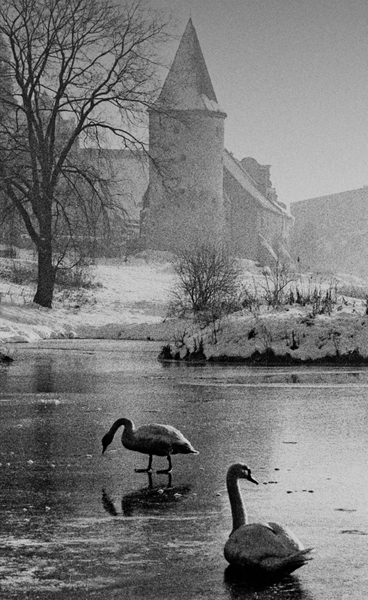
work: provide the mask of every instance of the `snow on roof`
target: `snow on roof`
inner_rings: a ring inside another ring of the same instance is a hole
[[[258,201],[260,205],[266,209],[274,212],[281,213],[290,218],[292,218],[287,211],[280,205],[273,202],[264,196],[253,183],[251,178],[244,168],[242,167],[241,163],[226,150],[224,152],[224,166],[243,188],[248,192]]]

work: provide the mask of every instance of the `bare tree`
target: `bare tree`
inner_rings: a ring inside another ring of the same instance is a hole
[[[0,132],[5,130],[5,123],[9,116],[9,103],[12,99],[12,91],[11,80],[9,76],[9,70],[7,64],[7,60],[9,56],[6,46],[2,37],[0,35]],[[12,205],[12,204],[2,191],[0,186],[0,227],[8,233],[7,227],[14,219],[15,210]],[[2,144],[0,140],[0,162],[4,162],[3,146],[7,143],[7,139],[4,139]],[[2,237],[8,238],[10,236],[6,235]]]
[[[0,121],[0,190],[17,210],[38,253],[38,283],[34,301],[49,308],[52,303],[56,269],[79,238],[94,229],[97,220],[101,224],[109,219],[109,209],[113,207],[113,199],[106,200],[107,183],[93,163],[86,161],[82,149],[87,145],[99,145],[106,137],[118,139],[122,147],[132,149],[142,148],[142,124],[146,111],[152,104],[158,89],[158,55],[160,44],[166,39],[166,25],[159,16],[149,12],[142,1],[137,0],[127,3],[110,0],[2,0],[0,7],[0,33],[7,49],[3,60],[6,77],[12,81],[12,96],[0,94],[1,103],[6,106],[6,118]]]

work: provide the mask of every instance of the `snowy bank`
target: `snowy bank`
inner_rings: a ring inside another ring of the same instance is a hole
[[[31,286],[17,285],[0,280],[0,346],[6,344],[8,353],[10,344],[18,342],[31,342],[51,338],[73,338],[138,339],[162,341],[167,350],[165,356],[186,359],[191,357],[211,361],[229,360],[271,364],[330,360],[344,364],[365,362],[368,356],[368,336],[367,295],[364,300],[364,289],[368,290],[368,282],[347,276],[337,278],[340,288],[345,290],[329,314],[312,316],[310,308],[297,305],[278,310],[263,307],[258,311],[237,313],[212,326],[201,328],[188,321],[167,318],[167,310],[174,281],[174,270],[168,256],[157,253],[153,256],[141,255],[126,262],[115,260],[102,262],[94,267],[93,275],[98,285],[88,290],[60,291],[56,293],[53,309],[46,309],[32,303],[34,291]],[[253,285],[262,278],[261,270],[250,261],[244,261],[244,280]],[[359,289],[361,299],[351,296],[346,292]]]
[[[161,359],[191,360],[197,358],[215,362],[228,361],[270,365],[312,363],[350,365],[368,365],[368,317],[364,312],[335,310],[331,315],[321,315],[311,316],[307,310],[290,309],[265,312],[256,316],[249,314],[244,315],[238,314],[230,316],[216,331],[211,327],[201,330],[191,327],[179,341],[172,342],[165,348]]]

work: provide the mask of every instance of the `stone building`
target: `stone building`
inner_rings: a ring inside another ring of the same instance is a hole
[[[140,236],[146,248],[162,250],[171,250],[209,241],[223,241],[236,255],[268,263],[281,253],[283,257],[288,257],[288,241],[292,220],[284,205],[279,202],[270,180],[270,165],[259,165],[255,159],[247,158],[240,161],[224,149],[224,130],[226,114],[219,105],[204,59],[193,23],[189,20],[170,69],[159,96],[149,115],[149,184],[143,200]]]
[[[292,203],[290,209],[295,219],[295,223],[291,240],[291,249],[293,257],[299,260],[302,269],[323,272],[329,271],[335,273],[348,273],[359,276],[368,276],[368,186],[359,189],[342,192]]]
[[[125,210],[124,227],[115,218],[111,243],[102,245],[101,252],[124,254],[126,245],[131,241],[132,248],[174,251],[181,247],[189,247],[194,244],[212,241],[225,243],[234,254],[268,264],[278,257],[290,258],[288,250],[290,231],[293,219],[279,200],[270,180],[270,165],[261,165],[254,159],[249,157],[239,161],[224,148],[224,131],[226,115],[218,103],[193,23],[189,20],[170,69],[154,108],[149,114],[149,161],[146,155],[134,154],[127,150],[75,147],[80,159],[94,166],[108,183],[110,197]],[[69,124],[60,119],[60,131]],[[7,236],[7,230],[2,226],[0,235]],[[11,226],[8,232],[13,236],[15,228]]]

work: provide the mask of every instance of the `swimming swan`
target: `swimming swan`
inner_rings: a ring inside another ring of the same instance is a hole
[[[227,474],[227,485],[233,520],[233,528],[224,548],[225,559],[232,565],[243,569],[253,574],[274,576],[290,573],[302,566],[310,559],[311,548],[306,549],[293,533],[287,528],[276,523],[255,523],[249,524],[239,486],[239,479],[243,478],[256,484],[259,484],[251,475],[251,470],[245,465],[236,463],[229,467]]]
[[[134,424],[130,419],[120,418],[114,422],[110,429],[102,439],[103,453],[112,441],[117,430],[120,426],[124,426],[124,430],[121,439],[123,446],[129,450],[135,451],[149,455],[149,461],[147,469],[135,469],[136,472],[151,472],[153,456],[166,456],[168,461],[168,469],[157,471],[157,473],[170,473],[172,469],[171,454],[179,454],[198,453],[180,431],[172,426],[154,423],[145,425],[135,428]]]

